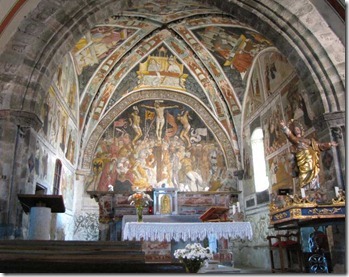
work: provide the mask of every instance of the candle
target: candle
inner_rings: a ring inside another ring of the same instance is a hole
[[[339,187],[337,186],[333,187],[335,188],[335,196],[338,197],[339,195]]]
[[[233,208],[233,214],[237,213],[236,212],[236,205],[234,203]]]
[[[305,198],[305,189],[303,188],[301,188],[301,197],[304,198]]]
[[[237,202],[237,211],[240,212],[240,204],[241,203]]]

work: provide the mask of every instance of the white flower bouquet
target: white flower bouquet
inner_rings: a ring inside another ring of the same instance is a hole
[[[212,259],[213,255],[210,251],[209,247],[204,247],[199,243],[193,243],[191,244],[187,244],[184,249],[179,249],[175,250],[174,255],[174,257],[178,259],[184,264],[187,271],[188,272],[195,273],[199,270],[202,265],[203,261],[207,259]]]

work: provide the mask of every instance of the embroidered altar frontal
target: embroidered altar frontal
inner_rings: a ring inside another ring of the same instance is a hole
[[[161,241],[169,241],[173,240],[178,241],[182,239],[184,241],[191,240],[193,241],[197,239],[202,240],[206,238],[210,234],[214,234],[218,239],[222,238],[229,239],[227,238],[236,239],[238,238],[251,240],[253,234],[251,224],[248,222],[218,222],[212,223],[208,222],[198,223],[173,223],[165,222],[167,223],[144,222],[140,223],[134,222],[127,222],[123,231],[123,240],[131,240],[133,239],[138,240]]]

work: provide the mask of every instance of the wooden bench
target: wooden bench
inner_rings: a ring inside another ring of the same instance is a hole
[[[7,273],[50,273],[54,272],[61,273],[139,273],[165,272],[168,273],[185,272],[183,266],[178,264],[168,264],[162,265],[145,263],[145,255],[142,249],[142,243],[134,241],[56,241],[24,240],[4,240],[0,242],[0,272]]]

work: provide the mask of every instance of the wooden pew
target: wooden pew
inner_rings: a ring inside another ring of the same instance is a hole
[[[172,273],[185,272],[182,264],[145,264],[145,255],[142,249],[142,243],[134,241],[62,241],[18,240],[2,240],[0,243],[0,272],[7,273],[101,273]]]

